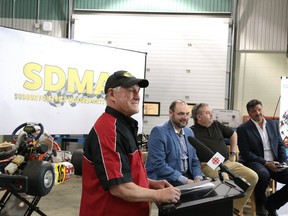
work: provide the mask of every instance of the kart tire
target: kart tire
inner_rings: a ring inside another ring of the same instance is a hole
[[[74,168],[74,174],[77,175],[81,176],[82,174],[82,161],[83,151],[82,149],[78,149],[74,151],[72,155],[71,162],[73,164]]]
[[[37,196],[44,196],[50,192],[54,184],[54,181],[55,177],[53,165],[49,162],[45,161],[40,161],[34,160],[36,161],[29,161],[25,167],[23,171],[23,175],[28,177],[28,186],[27,193],[28,195]]]

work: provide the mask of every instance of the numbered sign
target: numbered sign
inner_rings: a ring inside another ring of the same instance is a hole
[[[74,173],[74,168],[72,164],[73,163],[67,162],[62,162],[60,163],[53,163],[54,167],[55,177],[55,185],[61,184],[62,183],[67,180],[71,178],[71,177]]]

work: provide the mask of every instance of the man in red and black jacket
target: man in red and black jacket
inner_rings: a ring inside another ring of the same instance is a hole
[[[98,119],[91,130],[84,145],[84,152],[82,166],[82,194],[80,210],[80,216],[94,216],[99,215],[104,216],[119,215],[125,215],[149,216],[149,202],[168,202],[175,203],[179,201],[180,197],[180,193],[179,189],[172,186],[165,180],[160,181],[148,180],[142,158],[142,153],[138,148],[137,142],[138,122],[130,117],[139,112],[139,104],[140,98],[139,94],[140,88],[144,88],[148,86],[149,82],[145,79],[138,79],[133,76],[127,71],[117,71],[108,78],[105,86],[105,90],[107,106],[104,112]]]

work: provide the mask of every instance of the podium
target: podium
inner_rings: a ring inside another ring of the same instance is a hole
[[[181,190],[181,196],[180,201],[176,204],[156,204],[159,210],[159,216],[188,216],[194,215],[209,216],[214,215],[229,216],[233,216],[233,199],[240,198],[244,196],[245,192],[236,185],[234,183],[232,180],[227,180],[222,182],[219,180],[214,181],[210,180],[207,180],[199,182],[180,186],[177,187]]]

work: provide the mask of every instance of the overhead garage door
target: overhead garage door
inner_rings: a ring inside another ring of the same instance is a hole
[[[189,103],[207,102],[212,108],[225,108],[225,98],[228,90],[227,69],[227,55],[229,28],[229,17],[220,17],[183,15],[129,14],[85,13],[87,14],[76,14],[72,17],[75,21],[73,28],[73,39],[104,45],[140,51],[147,52],[146,77],[150,82],[149,87],[145,90],[144,101],[160,102],[160,117],[144,116],[144,126],[143,131],[148,134],[152,127],[167,120],[169,104],[176,99],[182,99]]]

